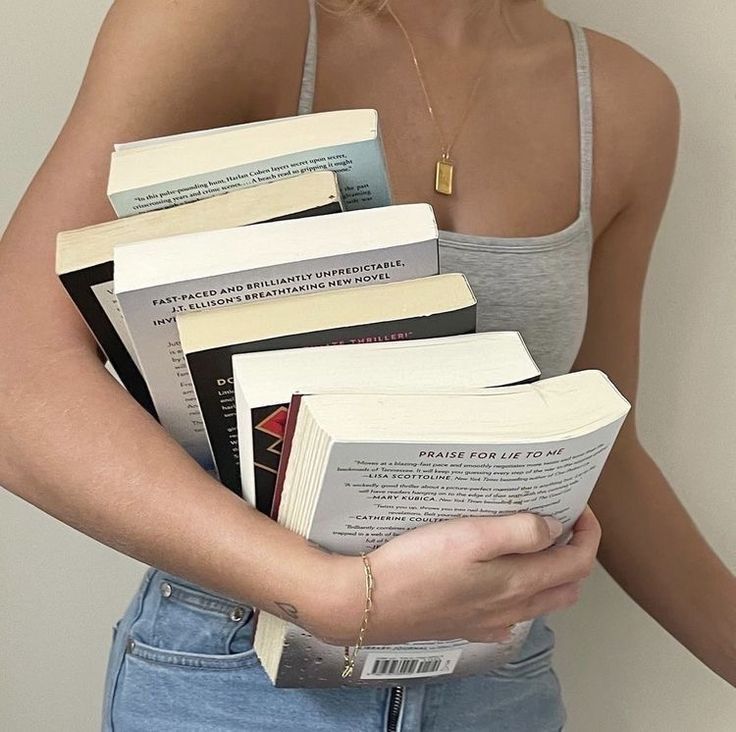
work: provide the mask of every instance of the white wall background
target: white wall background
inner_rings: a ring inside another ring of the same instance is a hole
[[[736,570],[736,489],[736,392],[732,386],[736,346],[736,123],[736,43],[736,7],[731,0],[674,4],[659,0],[620,0],[616,1],[549,0],[554,11],[627,41],[661,65],[678,85],[683,109],[683,135],[679,168],[668,212],[656,247],[646,293],[639,425],[645,442],[716,549]],[[142,572],[142,566],[78,534],[0,490],[0,728],[7,732],[91,732],[99,728],[99,703],[111,625],[122,612]],[[580,605],[555,621],[559,642],[557,661],[570,712],[569,732],[726,732],[736,728],[736,693],[697,662],[630,601],[601,570],[590,581]],[[66,117],[108,0],[62,3],[0,1],[0,230]]]

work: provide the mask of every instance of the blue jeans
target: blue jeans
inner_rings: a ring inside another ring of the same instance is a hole
[[[387,688],[281,689],[273,687],[252,650],[253,616],[251,609],[205,591],[153,568],[148,572],[114,634],[107,675],[103,719],[104,732],[245,732],[287,732],[296,728],[312,732],[382,732],[391,718],[398,732],[560,732],[566,719],[558,682],[551,666],[553,632],[540,620],[536,621],[518,659],[490,673],[470,678],[416,682],[398,693]]]

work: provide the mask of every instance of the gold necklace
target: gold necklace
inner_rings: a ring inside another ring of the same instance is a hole
[[[396,15],[389,3],[384,6],[399,28],[407,42],[430,116],[435,125],[441,146],[441,158],[436,162],[435,175],[435,192],[446,195],[452,195],[453,187],[454,164],[451,157],[452,148],[457,140],[470,112],[482,76],[482,71],[490,54],[491,44],[481,64],[473,85],[463,114],[453,136],[448,143],[447,138],[435,114],[423,75],[420,68],[415,50],[408,33],[403,24]]]

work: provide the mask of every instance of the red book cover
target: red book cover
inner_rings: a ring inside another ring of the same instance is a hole
[[[301,394],[295,394],[292,397],[288,411],[285,428],[275,488],[273,501],[271,509],[271,516],[275,521],[278,517],[278,513],[285,475],[289,460],[292,444],[293,437],[302,396]]]

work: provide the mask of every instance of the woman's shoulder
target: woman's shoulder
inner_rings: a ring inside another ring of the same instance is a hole
[[[590,53],[596,145],[595,153],[598,176],[607,178],[606,188],[622,207],[639,195],[645,182],[658,179],[670,171],[677,153],[680,119],[679,97],[674,83],[664,69],[640,51],[623,41],[595,30],[585,29]]]
[[[242,58],[263,59],[281,53],[293,44],[304,46],[309,22],[309,0],[279,0],[278,4],[259,0],[163,0],[153,3],[148,0],[114,0],[107,21],[113,20],[117,33],[138,32],[138,41],[141,46],[157,42],[162,34],[167,33],[178,38],[183,52],[191,42],[198,49],[206,48],[213,54],[222,54],[226,59],[235,60]],[[145,28],[147,33],[139,33]]]
[[[624,41],[592,29],[585,29],[590,51],[593,86],[596,102],[623,125],[628,125],[643,132],[664,123],[677,123],[679,107],[678,93],[672,80],[664,69],[643,53]]]
[[[293,114],[297,107],[310,13],[306,0],[281,0],[277,2],[244,0],[114,0],[99,32],[77,98],[59,136],[35,180],[33,191],[46,184],[54,191],[54,205],[44,201],[44,217],[57,230],[75,228],[107,220],[110,211],[105,192],[113,144]]]
[[[199,107],[221,117],[233,117],[234,121],[294,113],[309,23],[309,8],[306,0],[279,0],[279,4],[254,0],[165,0],[153,3],[148,0],[116,0],[102,28],[95,53],[109,57],[126,68],[126,77],[160,86],[173,101],[186,85],[203,95]]]

